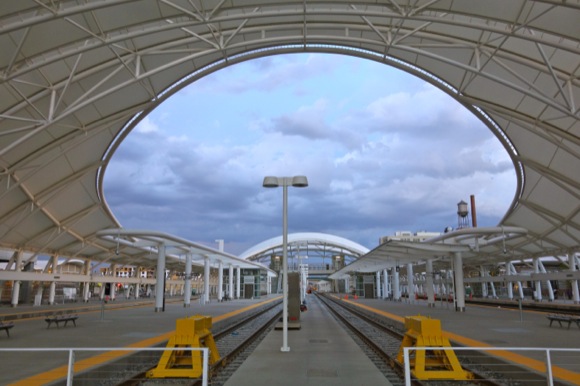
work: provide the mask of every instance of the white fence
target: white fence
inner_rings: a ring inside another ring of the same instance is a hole
[[[0,348],[0,371],[3,375],[2,384],[30,385],[34,384],[51,385],[102,384],[106,381],[110,384],[120,383],[137,374],[145,372],[156,366],[163,351],[202,351],[202,381],[204,386],[208,385],[209,348],[125,348],[20,348],[8,349]],[[553,386],[557,384],[580,385],[580,349],[531,348],[513,347],[404,347],[405,384],[411,386],[411,374],[410,359],[414,358],[413,351],[422,350],[453,350],[460,358],[462,365],[465,357],[471,363],[486,368],[492,368],[492,377],[497,375],[499,379],[491,379],[500,383],[507,382],[507,377],[526,385],[546,385]],[[48,356],[51,363],[45,363]],[[453,384],[461,384],[460,380]],[[511,364],[506,364],[506,358]]]
[[[492,373],[496,375],[499,379],[491,379],[493,375],[486,378],[500,383],[510,384],[508,378],[523,385],[531,385],[535,384],[552,386],[556,383],[571,385],[580,385],[580,349],[550,348],[494,347],[405,347],[403,353],[405,373],[405,382],[406,386],[411,386],[411,368],[410,364],[413,357],[413,351],[424,350],[430,351],[443,350],[452,350],[459,356],[464,355],[469,361],[482,367],[492,369]],[[571,338],[574,343],[577,338]],[[517,353],[526,354],[524,356]]]
[[[156,367],[163,351],[202,351],[202,386],[208,386],[208,380],[209,348],[129,348],[124,348],[12,348],[8,349],[0,348],[0,370],[3,375],[2,384],[30,385],[63,385],[70,386],[80,384],[101,384],[105,381],[109,384],[121,383],[136,375]],[[42,364],[45,356],[50,356],[51,364]],[[60,365],[54,366],[55,358],[59,358]],[[9,379],[11,375],[14,379]]]

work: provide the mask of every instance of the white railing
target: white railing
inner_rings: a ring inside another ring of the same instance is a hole
[[[123,378],[131,377],[155,368],[163,351],[202,351],[202,386],[208,386],[209,348],[188,348],[184,347],[174,348],[126,348],[0,348],[0,370],[6,375],[14,373],[15,367],[8,373],[6,368],[16,363],[26,367],[26,375],[22,375],[17,379],[4,379],[9,384],[64,384],[72,386],[75,378],[84,379],[86,384],[92,380],[97,384],[108,379],[112,382],[128,380]],[[50,357],[50,363],[42,360]],[[60,354],[61,358],[55,360]]]
[[[563,375],[559,376],[563,381],[572,384],[580,384],[580,349],[550,348],[501,347],[405,347],[403,354],[405,377],[405,382],[406,386],[411,386],[411,371],[410,360],[412,351],[425,350],[432,351],[437,350],[468,351],[483,353],[489,353],[488,359],[484,359],[484,354],[478,356],[477,363],[485,367],[487,362],[490,366],[497,365],[497,360],[502,359],[508,363],[518,366],[526,371],[530,373],[534,372],[540,376],[545,375],[545,384],[549,386],[554,386],[554,374],[555,370]],[[514,360],[512,355],[518,352],[523,352],[527,353],[526,357],[521,356],[520,360]],[[559,353],[557,360],[555,362],[554,353]],[[512,359],[501,358],[505,356],[512,356]],[[495,359],[493,365],[490,356]],[[573,368],[573,370],[568,370],[565,368]],[[503,354],[510,352],[508,355]]]

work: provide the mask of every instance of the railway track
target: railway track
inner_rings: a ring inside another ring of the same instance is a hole
[[[281,300],[264,306],[256,310],[245,313],[236,318],[214,324],[213,332],[214,339],[221,359],[210,367],[211,386],[223,385],[251,351],[272,328],[281,315],[282,311]],[[135,386],[176,385],[201,385],[201,379],[148,379],[146,373],[156,367],[162,351],[144,351],[128,355],[119,360],[113,361],[90,371],[75,376],[75,384],[89,384]]]
[[[394,386],[404,385],[404,370],[395,359],[405,332],[401,323],[363,309],[335,297],[318,295],[310,297],[310,301],[323,303],[349,333],[376,366]],[[262,306],[259,310],[244,313],[240,317],[214,324],[213,332],[221,359],[210,368],[210,386],[222,386],[271,329],[281,316],[281,302]],[[505,386],[546,385],[546,378],[484,353],[456,351],[463,368],[473,373],[476,378],[468,381],[421,381],[413,379],[411,384],[436,386],[451,385],[501,385]],[[135,358],[108,365],[106,369],[100,368],[96,372],[84,374],[75,377],[75,384],[96,384],[89,382],[97,380],[100,385],[150,386],[161,385],[194,385],[201,384],[201,380],[191,379],[146,379],[146,373],[157,365],[161,352],[153,352],[134,354]]]
[[[391,320],[380,315],[366,311],[334,297],[321,295],[317,295],[317,299],[323,302],[337,319],[351,332],[357,342],[375,364],[393,385],[404,385],[404,370],[396,359],[399,348],[405,332],[403,324]],[[543,385],[547,383],[544,377],[524,370],[510,363],[499,360],[484,353],[474,353],[466,354],[462,351],[456,354],[464,369],[474,374],[474,379],[467,381],[426,381],[412,380],[412,385],[430,385],[435,386],[452,385],[484,385],[494,386],[501,385],[508,386],[515,385]]]

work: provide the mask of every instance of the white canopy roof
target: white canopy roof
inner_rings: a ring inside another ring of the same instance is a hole
[[[121,227],[109,209],[103,194],[103,175],[111,155],[139,120],[179,89],[212,72],[237,62],[279,53],[302,52],[340,53],[370,59],[403,69],[441,88],[486,122],[512,157],[519,184],[512,204],[499,226],[527,228],[527,235],[505,241],[513,257],[568,253],[580,248],[580,1],[491,0],[476,2],[468,0],[433,0],[373,2],[353,0],[308,1],[206,0],[117,0],[53,1],[23,0],[3,2],[0,11],[0,200],[0,247],[125,263],[136,251],[127,247],[115,256],[116,243],[97,237],[100,230]]]
[[[275,272],[259,263],[246,260],[222,251],[218,250],[171,235],[162,232],[143,230],[107,229],[96,232],[99,238],[116,244],[115,255],[120,255],[121,249],[132,257],[124,259],[127,265],[146,266],[156,262],[161,247],[165,247],[166,261],[166,267],[177,269],[183,266],[188,254],[190,256],[194,265],[203,266],[207,258],[212,265],[222,263],[224,269],[230,266],[243,269],[257,269],[265,271],[271,276],[276,276]]]
[[[500,226],[502,227],[464,228],[440,235],[421,242],[390,240],[380,245],[354,262],[332,274],[329,278],[338,279],[347,276],[352,272],[368,273],[405,265],[410,263],[415,264],[430,260],[436,263],[445,261],[445,267],[449,266],[448,262],[454,254],[460,253],[465,265],[477,266],[492,262],[513,260],[514,258],[507,246],[510,240],[526,237],[528,231],[523,228]]]

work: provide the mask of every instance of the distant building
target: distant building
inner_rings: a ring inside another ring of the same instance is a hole
[[[421,231],[413,233],[410,231],[398,231],[392,236],[384,236],[380,238],[379,243],[382,244],[392,240],[400,241],[415,242],[421,242],[429,239],[435,237],[442,235],[440,232],[431,232]]]

